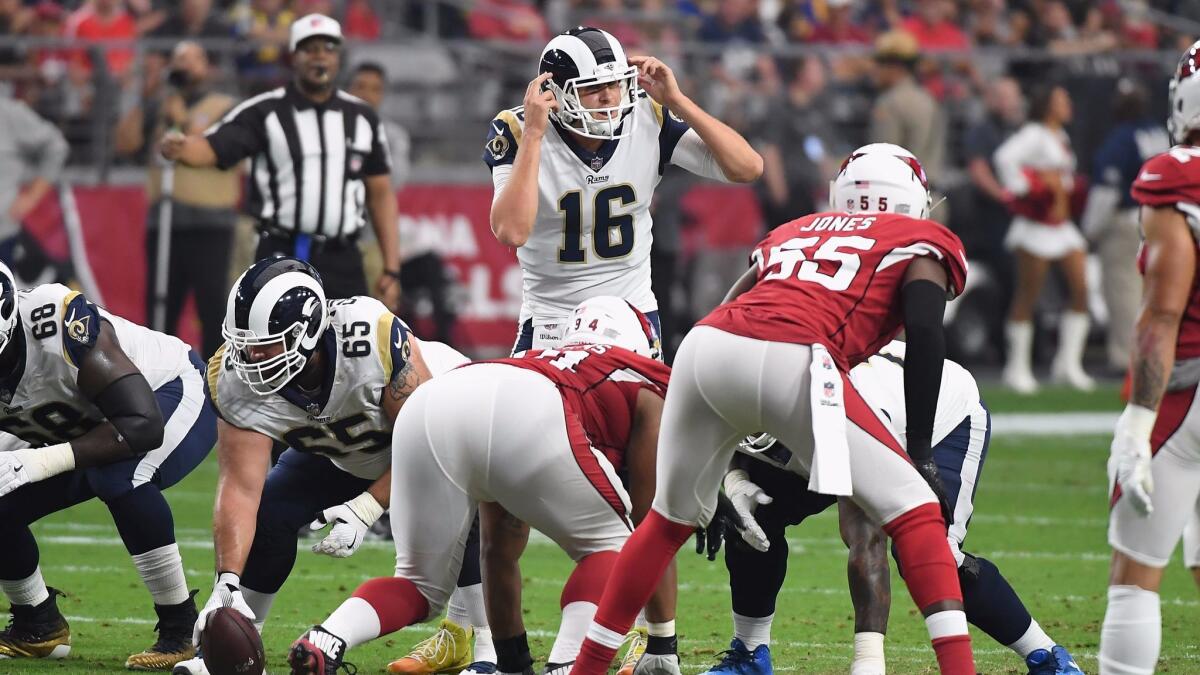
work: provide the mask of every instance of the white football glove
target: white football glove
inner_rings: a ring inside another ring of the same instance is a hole
[[[754,512],[759,505],[769,504],[774,500],[756,484],[751,481],[744,470],[736,469],[727,473],[724,479],[724,491],[740,517],[744,526],[740,533],[744,541],[753,548],[761,552],[768,551],[770,543],[769,539],[754,517]]]
[[[5,495],[29,483],[30,479],[29,474],[25,469],[24,464],[15,452],[0,453],[0,497]]]
[[[0,498],[27,484],[43,480],[74,468],[74,456],[69,442],[40,448],[29,448],[0,452]]]
[[[1151,459],[1150,438],[1156,417],[1155,411],[1130,403],[1116,422],[1108,463],[1110,491],[1119,484],[1123,498],[1128,499],[1136,511],[1144,516],[1149,516],[1153,511],[1152,497],[1153,491],[1153,481],[1151,469]]]
[[[315,553],[342,558],[351,556],[363,542],[366,534],[385,510],[370,493],[366,492],[345,503],[326,509],[310,525],[311,530],[320,530],[328,524],[333,524],[332,529],[322,540],[313,545],[311,550]]]
[[[223,607],[231,607],[248,618],[251,622],[255,622],[256,616],[247,603],[240,588],[240,576],[231,572],[224,572],[219,575],[208,601],[200,612],[194,626],[193,635],[193,642],[194,646],[200,646],[200,636],[206,625],[209,615],[217,609]]]

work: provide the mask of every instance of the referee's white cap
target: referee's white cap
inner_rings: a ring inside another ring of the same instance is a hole
[[[299,44],[310,37],[319,36],[329,37],[341,42],[343,38],[341,27],[339,22],[332,18],[321,14],[314,13],[307,15],[296,20],[292,23],[290,31],[290,46],[289,51],[294,52]]]

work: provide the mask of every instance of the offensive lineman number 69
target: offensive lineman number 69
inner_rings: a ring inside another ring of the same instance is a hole
[[[761,271],[778,265],[778,269],[765,273],[762,280],[786,279],[794,275],[801,281],[815,282],[832,291],[846,291],[861,267],[860,255],[842,250],[847,249],[862,251],[871,249],[875,243],[874,239],[858,236],[830,237],[809,256],[805,251],[821,241],[819,237],[793,238],[769,249],[769,254],[764,263],[763,249],[755,249],[750,256]],[[821,272],[818,260],[839,263],[837,270],[832,275]]]

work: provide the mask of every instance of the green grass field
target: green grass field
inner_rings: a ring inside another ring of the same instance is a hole
[[[1094,672],[1108,565],[1104,466],[1109,439],[1100,435],[1069,438],[995,437],[989,452],[967,549],[995,561],[1047,631],[1076,654],[1085,670]],[[0,673],[90,673],[120,670],[127,655],[152,644],[154,618],[147,594],[134,572],[102,505],[87,504],[47,519],[36,526],[46,581],[71,595],[60,601],[72,624],[75,644],[70,658],[59,662],[0,662]],[[845,556],[832,511],[791,530],[791,572],[776,613],[773,650],[776,668],[783,672],[846,673],[851,656],[852,614],[844,577]],[[295,571],[277,601],[265,634],[269,666],[281,671],[287,646],[304,628],[323,619],[362,579],[391,573],[390,547],[372,542],[350,560],[319,557],[302,548]],[[680,554],[680,645],[686,673],[704,670],[727,644],[730,634],[728,588],[723,563],[710,563],[691,553],[690,547]],[[206,596],[211,585],[212,552],[209,531],[216,462],[210,461],[167,494],[174,507],[178,535],[191,584]],[[1161,672],[1200,673],[1200,595],[1178,560],[1169,569],[1162,593],[1164,627]],[[557,596],[569,569],[566,556],[543,540],[534,540],[524,560],[526,621],[537,657],[544,658],[557,624]],[[886,654],[892,673],[936,672],[923,625],[898,578],[893,579],[894,603]],[[1119,410],[1114,388],[1100,394],[1066,400],[1059,393],[1013,404],[992,397],[993,412],[1050,409]],[[361,673],[382,672],[387,663],[429,632],[422,625],[350,652]],[[975,631],[974,642],[980,673],[1025,673],[1016,656]]]

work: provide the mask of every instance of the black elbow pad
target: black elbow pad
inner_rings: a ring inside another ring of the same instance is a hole
[[[162,445],[164,434],[164,421],[154,393],[145,378],[139,373],[131,373],[112,382],[97,396],[95,402],[132,451],[140,456]]]

